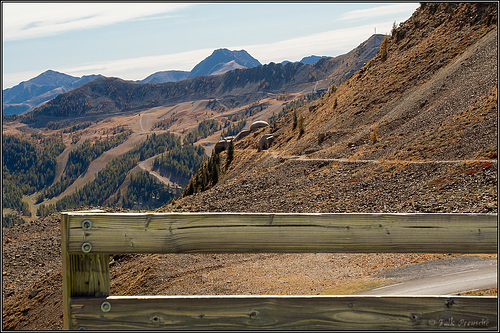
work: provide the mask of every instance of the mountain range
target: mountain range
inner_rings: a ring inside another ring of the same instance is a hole
[[[243,103],[249,103],[269,94],[290,93],[313,89],[317,87],[324,88],[333,83],[337,85],[354,73],[376,54],[384,37],[383,35],[372,35],[369,39],[347,54],[332,58],[323,58],[313,64],[307,65],[300,62],[284,64],[272,64],[258,65],[256,59],[244,63],[241,59],[249,53],[240,50],[233,53],[237,58],[227,62],[223,62],[230,59],[226,51],[217,50],[193,69],[197,73],[218,73],[225,68],[234,67],[235,61],[240,61],[246,66],[258,66],[230,70],[220,75],[203,75],[174,82],[154,83],[138,83],[115,78],[101,77],[55,98],[23,115],[23,121],[34,126],[44,126],[47,122],[79,117],[83,121],[100,118],[119,113],[133,112],[157,106],[174,104],[208,98],[218,99],[221,103],[234,106]],[[217,63],[214,58],[223,59]]]
[[[190,71],[184,71],[174,70],[162,71],[154,73],[142,80],[135,81],[141,83],[155,83],[173,82],[204,75],[215,75],[222,74],[228,71],[236,69],[258,66],[262,64],[244,50],[236,51],[231,51],[227,49],[216,49],[213,53],[198,64]]]
[[[67,92],[103,75],[90,75],[79,77],[72,76],[51,70],[49,70],[28,81],[22,82],[14,87],[3,90],[3,106],[2,110],[4,115],[20,114],[35,108],[39,106],[62,93]],[[256,67],[262,64],[244,50],[235,51],[231,51],[227,49],[216,49],[213,53],[198,64],[190,71],[170,70],[157,72],[150,75],[142,80],[134,81],[140,83],[157,83],[174,82],[205,75],[218,75],[232,70],[239,69]],[[311,56],[304,58],[301,62],[311,64],[324,57]]]
[[[3,90],[2,102],[3,106],[2,111],[4,115],[19,114],[27,111],[53,98],[62,93],[69,91],[103,75],[88,75],[80,77],[76,77],[51,70],[49,70],[28,81],[22,82],[14,87]]]

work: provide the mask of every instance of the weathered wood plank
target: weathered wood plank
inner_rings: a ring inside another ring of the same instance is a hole
[[[79,296],[108,296],[110,293],[109,256],[106,254],[72,254],[67,251],[68,230],[67,217],[63,215],[61,221],[62,242],[63,280],[63,320],[65,329],[72,329],[70,317],[69,298]]]
[[[265,330],[440,330],[478,329],[497,330],[497,297],[437,296],[408,297],[388,296],[167,296],[165,297],[133,297],[77,298],[71,299],[73,327],[91,330],[129,330],[133,329],[148,330]],[[101,309],[103,302],[108,302],[104,308],[110,310],[105,312]]]
[[[60,228],[61,232],[61,245],[62,267],[62,272],[63,304],[63,325],[64,329],[69,330],[71,326],[71,315],[70,298],[71,296],[69,286],[71,283],[70,275],[71,277],[71,271],[69,268],[69,254],[67,249],[68,247],[69,234],[68,215],[66,214],[61,214],[61,224]]]
[[[385,253],[497,253],[497,214],[390,214],[386,213],[364,214],[291,214],[236,213],[66,213],[68,220],[68,251],[72,253],[82,253],[82,245],[86,243],[91,244],[91,253],[258,253],[273,252],[292,253],[307,252],[312,253],[347,252],[366,253],[374,252]],[[91,229],[84,230],[81,223],[86,220],[91,221]]]

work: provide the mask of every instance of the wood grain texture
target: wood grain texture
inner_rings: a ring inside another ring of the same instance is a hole
[[[246,213],[101,213],[63,213],[68,218],[68,252],[73,253],[82,253],[82,244],[87,242],[92,245],[92,253],[120,254],[125,253],[327,253],[337,252],[344,253],[497,253],[497,214],[349,214],[282,214]],[[90,220],[93,227],[89,230],[83,230],[82,225],[83,220]]]
[[[71,317],[70,298],[71,296],[69,287],[71,283],[71,271],[69,268],[69,254],[67,250],[68,247],[67,244],[69,240],[69,235],[68,214],[61,214],[61,224],[60,228],[61,232],[61,246],[62,268],[62,275],[63,279],[62,283],[63,293],[63,326],[65,330],[69,330],[71,325]]]
[[[419,296],[409,297],[387,296],[167,296],[165,297],[120,297],[71,299],[73,327],[91,330],[263,330],[438,330],[482,329],[497,330],[497,297],[471,297]],[[111,309],[108,313],[101,310],[101,304],[105,301],[109,302]]]
[[[422,330],[497,329],[497,297],[389,296],[176,296],[154,297],[102,297],[109,295],[109,254],[128,253],[196,253],[309,252],[352,252],[497,253],[497,216],[482,214],[262,214],[240,213],[127,213],[72,212],[62,214],[63,280],[65,328],[97,330],[322,330]]]
[[[68,232],[67,221],[67,217],[63,216],[61,220],[62,243],[63,273],[63,320],[65,329],[72,329],[70,318],[69,297],[87,297],[91,296],[96,297],[109,296],[110,292],[109,255],[105,254],[72,254],[67,251],[67,239]]]

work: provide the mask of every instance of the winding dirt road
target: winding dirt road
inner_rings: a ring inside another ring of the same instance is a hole
[[[181,186],[177,184],[172,182],[169,178],[161,176],[161,175],[156,172],[152,170],[152,164],[154,160],[158,155],[156,155],[139,163],[138,166],[143,170],[144,170],[148,172],[159,180],[163,183],[171,187],[176,188],[182,188]]]
[[[349,159],[323,158],[310,158],[305,155],[278,155],[278,153],[274,151],[267,151],[274,158],[288,159],[292,159],[300,161],[315,161],[328,162],[351,163],[371,163],[378,164],[386,162],[387,163],[415,164],[427,164],[431,163],[436,164],[454,164],[468,162],[481,162],[479,163],[487,162],[495,164],[499,161],[495,160],[427,160],[423,161],[413,160],[371,160],[359,159],[355,160]]]

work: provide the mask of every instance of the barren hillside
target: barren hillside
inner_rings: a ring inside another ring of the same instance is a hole
[[[496,151],[497,80],[498,72],[497,64],[498,50],[496,26],[492,24],[496,19],[485,4],[474,6],[468,4],[438,3],[426,5],[394,31],[388,42],[385,58],[381,52],[332,94],[310,109],[300,110],[305,118],[305,133],[300,139],[284,125],[276,148],[291,155],[310,154],[315,157],[348,157],[358,159],[442,160],[485,158]],[[473,141],[477,143],[475,147],[468,147]]]
[[[174,209],[205,211],[249,211],[344,212],[364,211],[419,212],[497,212],[497,62],[498,52],[496,18],[495,6],[441,3],[427,5],[416,11],[412,17],[395,30],[389,39],[386,58],[380,53],[348,80],[320,100],[297,110],[298,115],[304,119],[303,135],[298,128],[293,129],[292,112],[279,119],[277,127],[270,132],[277,138],[269,150],[257,152],[255,144],[266,130],[262,130],[237,143],[234,161],[222,180],[212,190],[183,199]]]

